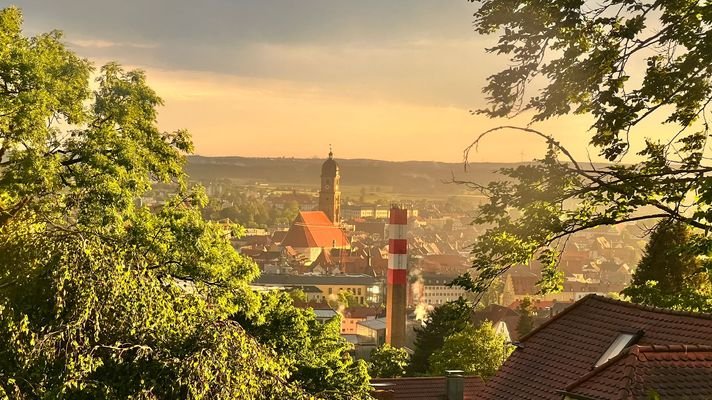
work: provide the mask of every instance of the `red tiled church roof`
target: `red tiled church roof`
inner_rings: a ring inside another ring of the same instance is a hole
[[[481,398],[490,400],[535,399],[562,400],[561,391],[591,372],[596,363],[621,333],[641,332],[636,345],[668,345],[673,344],[712,345],[712,315],[670,311],[623,302],[593,295],[589,295],[557,315],[521,339],[521,346],[512,354],[494,377],[489,380]]]
[[[348,247],[349,243],[348,239],[340,228],[334,225],[329,219],[323,211],[301,211],[295,219],[281,244],[283,246],[290,246],[294,248],[315,248]]]
[[[712,346],[693,345],[645,346],[635,345],[566,388],[566,394],[577,399],[585,399],[648,400],[653,392],[663,399],[678,399],[695,400],[710,399],[712,395]]]

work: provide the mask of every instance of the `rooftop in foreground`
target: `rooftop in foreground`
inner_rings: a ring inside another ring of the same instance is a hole
[[[562,400],[564,392],[592,372],[598,366],[599,370],[621,354],[631,350],[625,348],[634,345],[643,346],[638,351],[649,346],[670,346],[674,345],[703,346],[712,345],[712,315],[673,311],[637,305],[593,295],[589,295],[566,309],[521,339],[521,345],[510,357],[485,387],[481,399],[543,399]],[[636,397],[592,397],[596,399],[624,399]],[[623,383],[607,381],[607,385],[614,386]],[[710,389],[704,398],[712,398],[712,389]],[[685,381],[681,377],[677,384],[683,385]],[[622,337],[626,342],[619,342]],[[683,373],[679,371],[673,376]]]

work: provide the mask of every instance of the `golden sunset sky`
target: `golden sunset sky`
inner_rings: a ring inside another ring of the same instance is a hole
[[[352,1],[322,0],[287,1],[167,0],[25,0],[14,3],[24,11],[26,33],[31,35],[57,28],[65,32],[66,44],[98,66],[110,60],[147,71],[150,83],[165,100],[159,119],[161,129],[189,128],[194,138],[197,154],[211,156],[324,157],[332,143],[336,157],[394,160],[427,160],[461,162],[463,149],[483,130],[503,124],[527,125],[527,115],[515,120],[491,120],[468,112],[486,105],[481,90],[488,76],[506,65],[507,60],[484,51],[496,38],[476,36],[471,27],[475,5],[464,0]],[[473,156],[473,161],[520,161],[542,156],[544,146],[540,139],[516,133],[502,133],[487,140]],[[571,117],[535,125],[570,146],[576,157],[597,159],[595,149],[586,149],[588,118]]]

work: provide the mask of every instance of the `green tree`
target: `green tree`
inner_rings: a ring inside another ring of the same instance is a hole
[[[492,304],[500,304],[504,290],[504,280],[501,278],[497,278],[492,281],[487,290],[483,292],[478,294],[477,299],[478,300],[476,305],[478,309],[483,309]],[[458,286],[455,284],[451,284],[448,286]]]
[[[252,336],[260,342],[276,352],[280,364],[286,367],[290,373],[288,381],[323,399],[357,399],[368,398],[369,391],[367,365],[362,360],[354,361],[347,352],[353,348],[340,334],[340,320],[337,316],[324,324],[317,320],[313,310],[296,308],[288,293],[277,291],[261,294],[260,314],[237,313],[234,318]]]
[[[337,293],[335,298],[330,299],[327,301],[330,306],[335,309],[343,309],[359,305],[358,299],[351,292],[347,291],[341,291]]]
[[[695,235],[689,227],[681,223],[668,220],[663,220],[655,227],[651,235],[643,256],[637,267],[630,285],[621,293],[636,303],[660,307],[677,309],[689,311],[708,312],[712,309],[712,287],[709,276],[703,268],[694,246]]]
[[[557,268],[558,255],[569,235],[595,226],[668,218],[708,231],[712,226],[712,167],[705,153],[709,127],[705,117],[712,99],[712,54],[709,50],[709,37],[712,33],[712,14],[707,3],[698,1],[604,0],[592,5],[584,1],[555,0],[543,2],[538,0],[470,0],[478,4],[474,24],[477,34],[499,36],[489,51],[509,57],[508,66],[490,77],[484,89],[490,106],[477,112],[496,118],[526,113],[533,118],[526,127],[501,126],[482,133],[467,153],[489,135],[507,129],[513,129],[542,138],[548,146],[547,153],[538,162],[499,170],[506,179],[477,188],[489,198],[474,221],[491,226],[473,245],[473,267],[480,271],[475,280],[466,275],[457,284],[480,292],[513,265],[527,264],[537,256],[543,263],[540,290],[545,293],[562,289],[563,274]],[[612,163],[606,166],[580,162],[550,134],[537,129],[536,122],[570,114],[585,114],[593,119],[588,136],[591,149]],[[655,124],[658,130],[645,129],[644,123]],[[705,251],[710,245],[697,246]]]
[[[472,312],[472,307],[464,298],[459,300],[446,303],[434,309],[427,317],[424,322],[424,326],[420,328],[415,328],[416,337],[414,345],[414,352],[411,361],[409,374],[426,374],[430,369],[430,356],[442,347],[445,338],[470,326],[470,320]]]
[[[301,302],[307,302],[307,296],[305,292],[301,289],[297,288],[293,288],[288,292],[291,299],[296,302],[296,301]]]
[[[371,352],[369,366],[369,372],[371,377],[386,378],[392,378],[404,376],[410,359],[409,355],[404,349],[394,347],[386,343]]]
[[[511,353],[513,349],[512,345],[507,344],[504,336],[497,334],[489,321],[485,321],[478,327],[468,326],[463,330],[447,337],[442,348],[431,355],[430,360],[430,372],[434,375],[444,375],[446,370],[459,369],[470,375],[476,375],[486,379],[493,376]]]
[[[243,328],[228,318],[237,311],[252,316],[259,312],[259,300],[248,284],[259,273],[256,265],[233,250],[228,239],[240,229],[227,229],[202,219],[200,209],[207,202],[200,189],[188,189],[183,174],[184,154],[193,148],[188,132],[161,133],[156,126],[156,109],[162,101],[147,85],[142,71],[125,71],[116,64],[106,64],[98,73],[95,91],[90,90],[89,81],[93,66],[65,48],[57,31],[32,37],[22,36],[22,14],[16,7],[0,10],[0,354],[0,397],[19,399],[168,399],[305,398],[300,388],[287,382],[289,371],[274,359],[270,350],[246,334]],[[148,192],[153,182],[174,183],[179,191],[155,212],[137,205],[136,199]]]
[[[517,312],[519,313],[519,318],[516,330],[520,338],[521,337],[527,335],[534,327],[534,315],[535,309],[532,303],[531,298],[525,296],[521,301],[517,308]]]

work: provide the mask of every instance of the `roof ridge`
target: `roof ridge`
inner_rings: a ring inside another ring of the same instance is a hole
[[[637,377],[637,369],[636,362],[647,362],[647,359],[643,360],[641,358],[645,358],[644,353],[657,352],[681,352],[708,351],[712,352],[712,345],[687,345],[683,344],[659,345],[641,345],[635,344],[626,348],[617,355],[565,387],[562,392],[568,393],[595,376],[600,374],[611,366],[617,363],[622,359],[629,358],[623,362],[624,374],[627,382],[621,389],[620,396],[620,400],[625,400],[634,398],[634,391],[632,386],[635,382]]]
[[[623,368],[624,384],[620,391],[622,400],[634,399],[634,389],[638,381],[638,377],[636,365],[636,361],[640,362],[639,355],[640,351],[638,345],[634,345],[628,347],[627,351],[621,352],[625,355],[619,359],[623,359]]]
[[[647,353],[675,353],[706,352],[712,352],[712,345],[700,344],[653,344],[651,345],[634,345],[638,348],[638,352],[642,354]]]
[[[573,310],[577,308],[582,304],[586,302],[587,299],[594,297],[601,297],[594,294],[589,294],[565,308],[564,310],[554,316],[550,318],[540,325],[535,328],[527,334],[521,337],[519,341],[524,342],[525,341],[538,332],[548,326]]]
[[[595,294],[589,294],[567,307],[561,312],[543,323],[521,338],[519,342],[523,342],[533,335],[561,317],[589,300],[595,300],[612,304],[620,305],[625,307],[647,311],[679,316],[684,316],[708,319],[712,321],[712,313],[702,313],[672,310],[658,307],[643,305],[625,301],[613,299]]]
[[[638,345],[633,345],[626,348],[614,357],[585,374],[575,381],[571,383],[564,388],[563,392],[568,392],[580,385],[594,376],[599,374],[623,358],[625,358],[635,354],[633,354],[634,348]]]
[[[690,311],[674,310],[660,307],[638,304],[626,301],[614,299],[594,294],[590,294],[581,299],[580,301],[588,297],[594,298],[597,300],[613,304],[615,304],[637,309],[671,315],[683,316],[687,316],[699,318],[703,318],[712,320],[712,313],[696,312]]]

